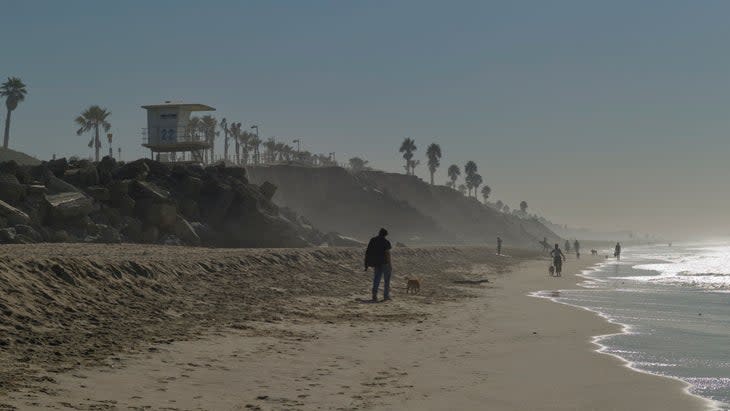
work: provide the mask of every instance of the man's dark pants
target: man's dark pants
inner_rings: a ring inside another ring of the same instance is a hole
[[[384,298],[387,299],[389,298],[390,283],[391,272],[391,268],[389,264],[385,264],[378,266],[374,267],[374,276],[373,281],[372,296],[374,300],[377,299],[377,296],[380,283],[382,277],[384,281]]]

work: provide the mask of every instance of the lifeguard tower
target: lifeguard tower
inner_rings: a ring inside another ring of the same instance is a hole
[[[215,109],[209,106],[201,104],[175,103],[167,101],[163,104],[141,106],[147,110],[147,128],[143,129],[143,146],[150,149],[152,158],[164,162],[190,162],[203,163],[205,158],[204,152],[212,147],[209,138],[215,130],[206,130],[202,127],[191,127],[190,122],[191,113],[198,111],[214,111]]]

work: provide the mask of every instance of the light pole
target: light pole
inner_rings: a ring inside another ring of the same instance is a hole
[[[249,128],[251,129],[255,129],[256,131],[256,138],[259,144],[261,144],[261,142],[259,136],[259,126],[257,125],[253,125]],[[260,157],[258,145],[256,147],[255,159],[255,163],[259,165],[260,159]]]

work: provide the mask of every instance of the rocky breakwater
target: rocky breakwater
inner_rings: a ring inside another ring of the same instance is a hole
[[[326,244],[347,246],[347,239],[332,233],[324,234],[305,222],[293,212],[280,209],[270,200],[277,188],[269,183],[258,185],[249,183],[244,169],[219,166],[172,165],[144,159],[122,164],[106,156],[101,162],[55,160],[32,166],[20,166],[13,162],[0,163],[0,243],[64,242],[137,243],[229,247],[297,247]]]

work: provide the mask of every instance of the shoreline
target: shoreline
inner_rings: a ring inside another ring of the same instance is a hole
[[[678,377],[653,372],[636,367],[633,362],[625,358],[618,354],[607,352],[610,347],[602,343],[603,340],[619,335],[630,334],[632,327],[630,324],[626,324],[616,321],[605,314],[597,310],[559,300],[559,298],[544,294],[547,290],[533,291],[529,295],[534,298],[544,299],[554,303],[586,311],[594,315],[603,321],[612,325],[619,327],[619,331],[612,333],[591,336],[590,342],[597,347],[593,350],[597,353],[615,358],[621,362],[623,366],[635,372],[661,378],[679,382],[682,386],[682,391],[689,396],[695,398],[704,402],[708,411],[718,411],[723,404],[715,400],[693,393],[691,390],[694,385]],[[576,277],[581,277],[580,281],[576,283],[574,287],[567,287],[560,290],[564,290],[579,289],[588,290],[591,288],[580,285],[593,279],[587,275],[597,270],[605,262],[601,261],[592,266],[583,269]]]
[[[0,402],[21,409],[64,408],[68,404],[83,409],[151,408],[156,409],[367,409],[400,410],[481,409],[500,410],[634,410],[655,409],[683,411],[705,409],[702,402],[685,394],[677,381],[637,372],[622,365],[616,357],[598,355],[590,338],[616,328],[593,313],[529,296],[529,292],[576,282],[576,271],[595,263],[595,259],[569,260],[563,278],[551,278],[546,273],[547,260],[516,250],[505,250],[515,256],[496,256],[487,248],[408,249],[393,257],[396,264],[394,300],[384,304],[364,304],[360,298],[368,295],[369,275],[354,277],[352,284],[343,285],[343,295],[288,296],[286,288],[300,285],[276,282],[283,317],[221,324],[196,338],[143,342],[135,350],[118,352],[102,363],[44,375],[46,382],[13,392]],[[415,270],[424,272],[421,295],[407,295],[398,287],[403,276]],[[259,258],[277,255],[279,260],[291,253],[300,257],[323,250],[299,251],[276,250],[251,252]],[[345,270],[322,275],[321,285],[350,271]],[[486,277],[490,282],[466,286],[454,280],[463,278],[480,281]],[[290,269],[288,278],[296,278],[302,265]],[[327,253],[346,253],[343,263],[351,258],[349,252],[334,250]],[[423,260],[432,253],[440,253],[438,259]],[[472,268],[463,272],[464,262]]]

